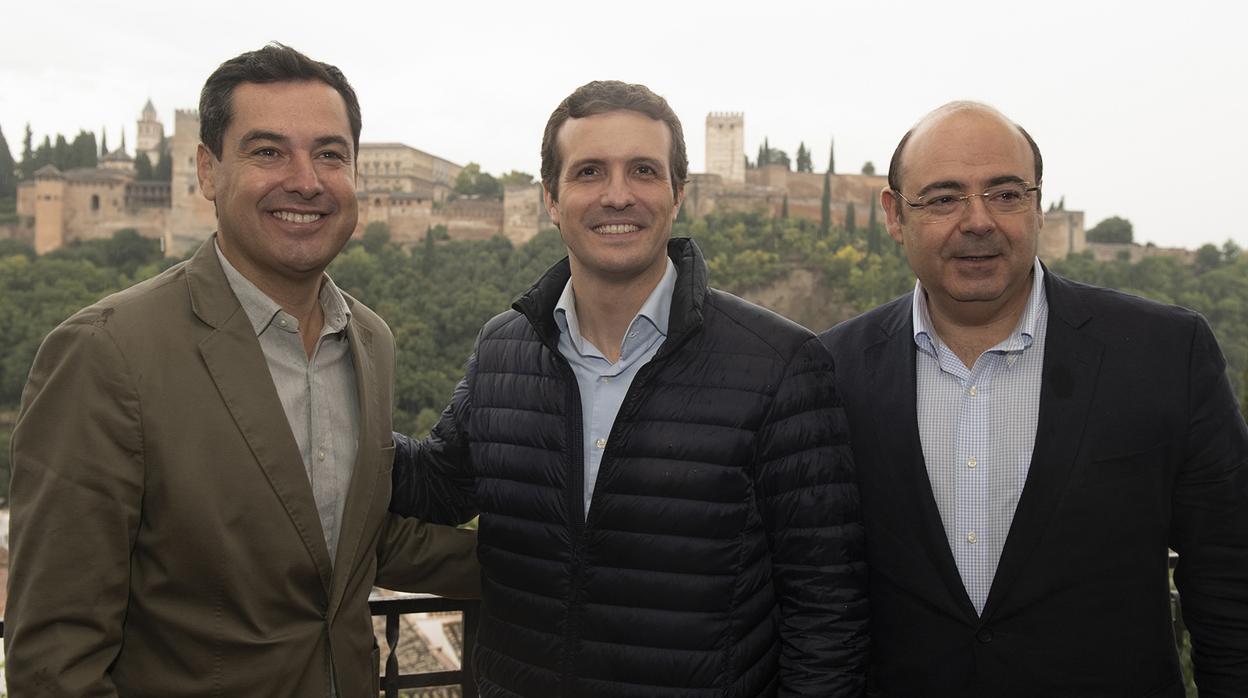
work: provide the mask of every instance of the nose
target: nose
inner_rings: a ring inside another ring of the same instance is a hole
[[[314,197],[323,191],[324,187],[311,157],[305,154],[300,154],[292,157],[288,163],[286,177],[283,184],[286,191],[299,194],[302,198],[309,199]]]
[[[995,220],[987,208],[986,199],[981,195],[972,196],[965,201],[961,223],[963,232],[982,235],[992,232],[995,228]]]
[[[606,179],[601,199],[602,207],[617,209],[625,209],[635,204],[636,200],[627,176],[623,173],[612,173]]]

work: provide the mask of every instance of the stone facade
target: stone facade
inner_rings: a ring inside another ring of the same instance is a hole
[[[540,228],[552,226],[544,206],[542,188],[539,183],[526,185],[510,185],[505,188],[504,200],[503,234],[515,245],[521,245],[527,242],[538,233]]]
[[[462,167],[452,162],[400,143],[361,143],[358,156],[358,170],[357,189],[367,192],[387,191],[421,195],[425,198],[440,202],[445,201],[450,193]]]
[[[135,157],[142,153],[147,155],[151,164],[155,166],[159,161],[164,134],[163,124],[158,119],[155,107],[149,98],[136,124],[136,142]]]
[[[165,232],[166,243],[164,248],[169,255],[182,256],[193,250],[216,229],[215,207],[204,197],[199,187],[196,160],[196,154],[199,143],[199,130],[200,122],[197,110],[175,110],[175,122],[170,154],[172,162],[171,203],[168,228]]]
[[[746,181],[743,186],[729,186],[716,174],[693,174],[686,189],[685,214],[699,219],[711,213],[736,213],[761,212],[772,217],[780,217],[787,197],[790,217],[818,222],[821,218],[823,183],[824,174],[792,172],[782,165],[768,165],[761,168],[752,168],[746,171]],[[870,206],[877,206],[877,221],[882,224],[884,217],[878,203],[879,192],[887,183],[886,177],[871,175],[832,175],[830,185],[831,202],[830,209],[832,227],[843,227],[846,222],[850,203],[854,204],[856,226],[863,228],[869,219]]]
[[[705,173],[720,176],[725,184],[730,186],[744,184],[746,180],[744,145],[744,114],[739,112],[712,112],[706,116],[705,147]]]
[[[1048,261],[1064,259],[1067,255],[1082,253],[1087,247],[1084,224],[1084,211],[1053,210],[1045,212],[1044,223],[1040,233],[1038,256],[1043,260]]]
[[[18,216],[34,218],[33,246],[38,254],[49,252],[73,241],[108,238],[118,230],[131,227],[146,237],[161,239],[168,225],[169,211],[169,186],[159,182],[135,182],[133,171],[103,168],[77,168],[63,173],[49,164],[35,173],[34,182],[25,182],[19,185]]]
[[[1101,243],[1089,242],[1086,248],[1098,262],[1110,262],[1118,260],[1124,260],[1134,264],[1146,258],[1155,257],[1173,257],[1186,264],[1193,264],[1196,259],[1196,251],[1182,248],[1159,247],[1152,244],[1142,245],[1131,243]]]

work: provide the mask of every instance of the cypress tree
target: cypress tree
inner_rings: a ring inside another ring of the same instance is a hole
[[[821,205],[821,215],[818,236],[821,239],[827,239],[830,233],[830,211],[831,203],[830,180],[830,173],[825,172]]]
[[[799,172],[813,173],[813,165],[810,151],[806,149],[803,142],[800,142],[796,158],[796,170]]]
[[[154,172],[154,179],[159,181],[172,182],[172,161],[169,153],[167,149],[162,149]]]
[[[51,151],[52,159],[52,164],[62,171],[68,169],[71,165],[71,154],[70,145],[63,135],[58,133],[56,141]]]
[[[827,170],[829,174],[835,174],[834,146],[834,140],[830,142],[829,155],[829,162]]]
[[[11,197],[15,196],[17,183],[16,165],[2,130],[0,130],[0,199]]]
[[[782,204],[781,215],[781,219],[786,220],[789,218],[789,200],[787,192],[783,198]]]
[[[149,181],[154,179],[154,169],[149,157],[146,152],[139,152],[134,161],[136,174],[136,179],[140,181]]]
[[[102,157],[108,154],[107,139],[106,134],[106,130],[103,126],[101,129],[101,136],[99,156]]]
[[[98,158],[96,153],[97,147],[94,133],[81,129],[70,146],[71,152],[70,167],[96,167],[98,163]]]
[[[856,232],[856,214],[854,202],[848,202],[846,211],[845,228],[848,234],[849,239],[852,241]]]
[[[881,236],[880,227],[877,222],[877,206],[873,198],[870,209],[867,234],[868,250],[868,254],[879,254],[880,250]]]
[[[27,123],[25,129],[23,140],[22,160],[20,166],[20,175],[23,180],[27,180],[31,179],[35,170],[35,155],[32,146],[32,131],[29,123]]]

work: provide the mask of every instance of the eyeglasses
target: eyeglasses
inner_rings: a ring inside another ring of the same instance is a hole
[[[1026,181],[999,185],[990,188],[979,194],[961,194],[950,191],[939,191],[931,192],[917,202],[911,202],[899,191],[893,190],[906,204],[924,218],[931,220],[943,219],[962,215],[974,197],[982,197],[989,212],[993,214],[1006,215],[1019,213],[1027,209],[1031,204],[1031,194],[1041,189]]]

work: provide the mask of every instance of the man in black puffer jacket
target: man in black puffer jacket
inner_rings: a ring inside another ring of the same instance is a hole
[[[475,662],[482,696],[645,698],[668,697],[861,696],[868,640],[863,533],[845,417],[835,393],[830,355],[809,331],[773,313],[707,286],[707,267],[694,241],[668,237],[684,193],[687,163],[680,124],[664,100],[640,85],[595,81],[575,91],[552,115],[544,136],[542,174],[547,206],[567,245],[570,257],[555,265],[508,310],[485,324],[460,385],[431,435],[420,443],[397,435],[391,511],[444,523],[459,523],[478,513],[483,605]]]

